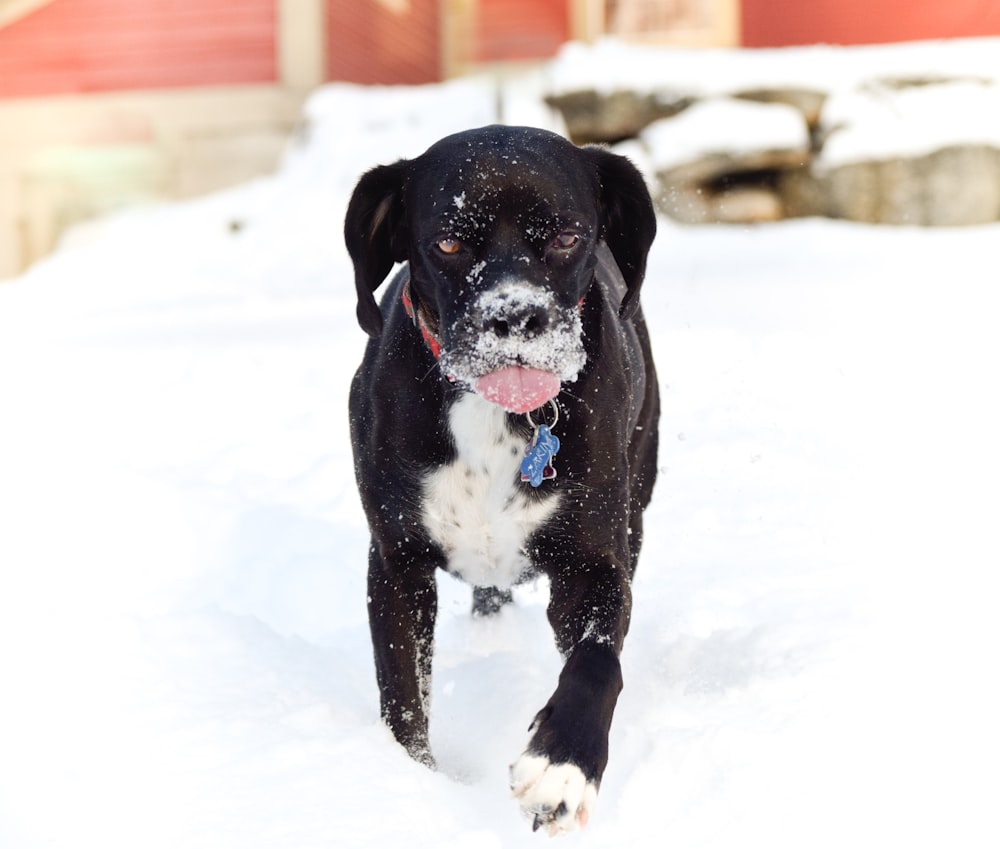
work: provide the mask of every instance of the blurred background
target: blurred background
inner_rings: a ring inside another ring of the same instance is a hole
[[[199,0],[0,0],[0,279],[16,275],[52,249],[68,226],[136,202],[193,197],[273,172],[313,90],[330,81],[388,85],[432,83],[470,74],[511,75],[553,59],[567,42],[592,43],[608,35],[626,43],[684,48],[769,48],[823,43],[845,45],[1000,35],[1000,4],[975,0],[814,0],[805,4],[794,0]],[[736,173],[700,175],[691,198],[728,180],[766,189],[787,171],[788,157],[780,163],[745,163]],[[816,204],[799,184],[792,201],[764,199],[745,218],[776,218],[775,205]],[[617,141],[581,127],[574,140]],[[725,212],[697,209],[688,219],[726,218]]]

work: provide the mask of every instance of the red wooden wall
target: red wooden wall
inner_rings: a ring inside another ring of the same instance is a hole
[[[882,43],[897,41],[1000,35],[1000,3],[989,0],[841,0],[742,0],[742,43],[749,47],[770,47],[816,43],[849,44]]]
[[[57,0],[0,29],[0,98],[171,87],[276,82],[276,0]],[[819,43],[853,44],[1000,34],[1000,2],[985,0],[754,0],[741,0],[743,44],[750,47]],[[366,83],[423,83],[441,79],[440,0],[327,0],[327,78]],[[477,0],[467,43],[456,45],[462,64],[550,57],[569,36],[568,0]]]
[[[57,0],[0,29],[0,97],[12,97],[223,84],[273,82],[277,75],[275,39],[276,0]]]
[[[327,0],[328,42],[327,79],[362,83],[413,84],[437,81],[442,77],[440,0]],[[467,29],[467,41],[452,46],[457,54],[451,58],[460,65],[517,60],[551,58],[570,36],[568,0],[478,0],[470,9],[471,19],[462,23]]]
[[[441,80],[439,0],[400,0],[394,3],[377,0],[327,0],[327,79],[372,84],[418,84]]]
[[[477,26],[476,61],[489,62],[512,60],[551,58],[570,37],[568,0],[479,0]]]

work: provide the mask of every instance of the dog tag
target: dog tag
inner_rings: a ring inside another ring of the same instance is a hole
[[[552,464],[552,460],[559,450],[560,442],[558,438],[552,434],[548,425],[542,424],[535,431],[534,437],[526,449],[526,455],[521,465],[521,480],[536,488],[544,481],[556,477],[556,470]]]

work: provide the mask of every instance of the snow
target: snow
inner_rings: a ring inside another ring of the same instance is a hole
[[[443,373],[472,387],[490,376],[497,377],[491,390],[499,396],[506,395],[512,406],[507,409],[524,413],[521,403],[532,399],[516,397],[524,393],[530,395],[545,394],[549,388],[558,389],[558,381],[573,383],[586,363],[586,354],[581,343],[581,321],[578,308],[557,312],[551,295],[532,287],[531,282],[515,279],[505,279],[476,298],[470,315],[462,320],[457,335],[460,341],[442,354],[440,365]],[[543,330],[532,335],[523,331],[537,308],[549,309],[552,318]],[[491,322],[502,316],[511,317],[507,335],[477,333],[483,322]],[[521,359],[527,370],[506,371],[506,365]],[[543,373],[558,377],[555,387],[550,386]],[[547,395],[528,409],[535,409],[553,396]]]
[[[588,89],[609,93],[620,89],[704,96],[728,94],[765,87],[834,91],[854,88],[872,78],[902,79],[955,77],[994,78],[1000,68],[999,39],[992,38],[844,47],[835,45],[743,50],[721,49],[682,49],[632,45],[613,39],[600,40],[592,44],[572,43],[563,48],[549,70],[551,85],[558,92]]]
[[[433,774],[407,759],[379,722],[365,611],[366,531],[352,476],[346,417],[347,386],[366,339],[355,323],[353,285],[339,230],[350,184],[366,166],[412,152],[469,119],[493,115],[495,91],[446,86],[418,91],[351,92],[351,112],[329,105],[347,90],[324,90],[311,105],[313,122],[276,177],[202,200],[130,213],[81,231],[60,253],[0,290],[0,841],[4,847],[241,847],[505,847],[540,842],[509,797],[507,767],[521,752],[528,724],[555,684],[560,662],[544,617],[545,585],[519,588],[516,605],[493,620],[471,619],[469,589],[442,577],[431,736],[441,770]],[[995,611],[1000,415],[996,399],[997,226],[953,230],[883,229],[814,219],[760,227],[682,228],[662,220],[643,293],[664,393],[661,476],[649,513],[608,769],[590,824],[573,842],[592,847],[928,845],[997,846],[999,621]],[[784,74],[794,77],[805,64],[793,57]],[[697,75],[702,58],[678,55]]]
[[[896,89],[882,85],[871,85],[835,95],[823,107],[823,123],[831,130],[819,161],[821,169],[859,161],[890,159],[899,156],[917,156],[957,144],[979,144],[1000,147],[1000,81],[994,80],[966,80]]]
[[[658,171],[694,161],[706,155],[737,156],[770,151],[798,151],[804,154],[809,148],[809,134],[807,126],[798,110],[785,104],[766,104],[722,98],[712,98],[695,104],[674,117],[656,121],[642,131],[641,140],[647,151],[650,164]]]

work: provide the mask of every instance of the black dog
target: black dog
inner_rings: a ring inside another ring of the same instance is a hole
[[[368,576],[368,605],[383,719],[413,757],[430,765],[428,710],[436,603],[435,568],[444,568],[473,584],[476,612],[491,613],[510,600],[509,587],[537,572],[550,578],[549,620],[565,662],[555,691],[531,724],[528,748],[511,768],[511,786],[526,814],[554,832],[586,825],[607,760],[609,727],[622,683],[619,657],[630,619],[630,586],[642,538],[642,517],[656,477],[659,404],[657,382],[638,297],[657,224],[642,177],[629,161],[598,147],[579,148],[557,135],[536,129],[493,126],[448,136],[415,159],[375,168],[360,179],[348,207],[344,234],[355,267],[359,324],[372,337],[351,388],[350,411],[356,475],[372,535]],[[378,308],[373,294],[396,262],[404,263]]]

